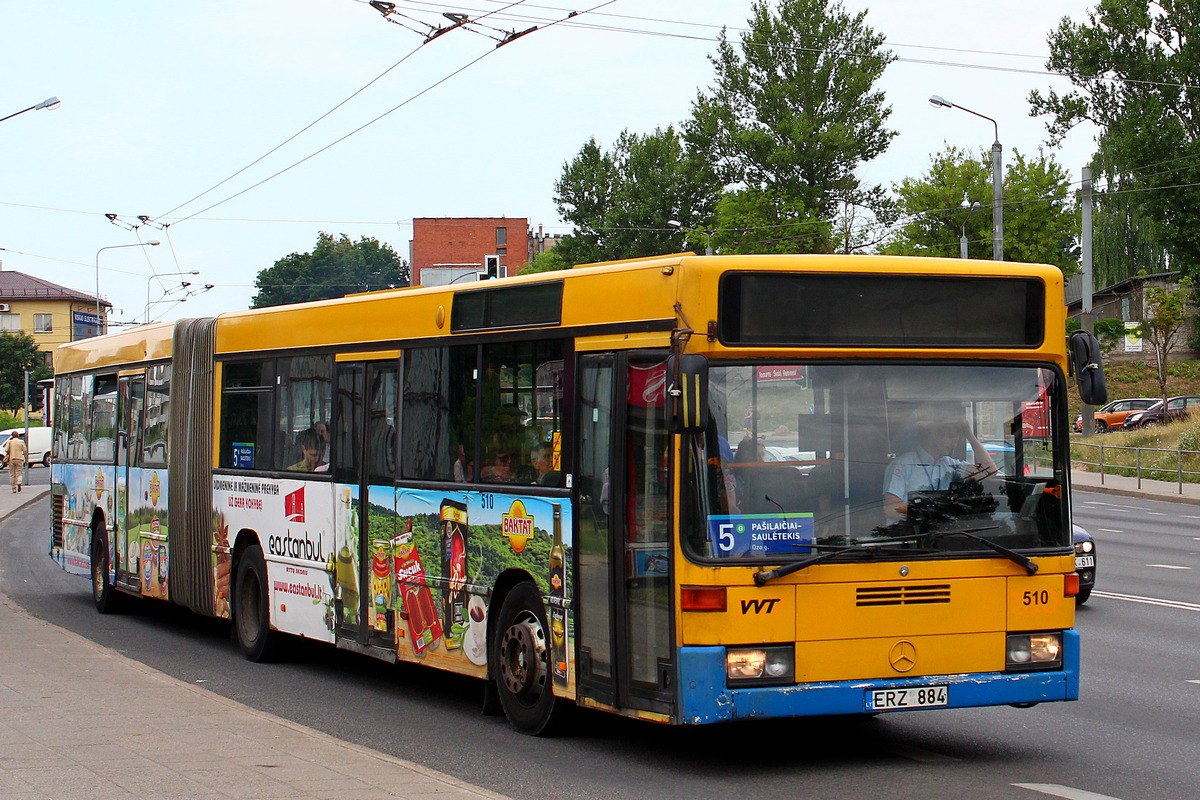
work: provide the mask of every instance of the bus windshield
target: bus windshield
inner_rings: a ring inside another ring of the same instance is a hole
[[[702,561],[769,563],[846,548],[845,558],[944,557],[948,554],[996,555],[981,538],[1010,549],[1063,549],[1071,543],[1064,506],[1065,456],[1056,407],[1061,401],[1058,372],[1045,367],[971,364],[758,363],[714,366],[710,370],[710,421],[704,435],[693,437],[692,465],[703,474],[696,499],[704,515],[687,533],[690,554]]]

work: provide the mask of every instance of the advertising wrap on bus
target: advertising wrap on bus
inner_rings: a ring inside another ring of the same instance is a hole
[[[214,575],[220,616],[229,616],[230,576],[230,530],[275,531],[264,540],[272,621],[276,629],[322,641],[335,642],[341,627],[361,624],[393,641],[397,658],[433,664],[465,674],[484,676],[487,662],[487,596],[501,570],[521,567],[534,577],[549,609],[557,691],[570,692],[575,679],[569,655],[574,645],[570,570],[572,520],[570,507],[555,499],[471,491],[447,492],[372,486],[363,505],[358,485],[218,475],[214,482]],[[358,556],[365,535],[369,560],[364,572]]]

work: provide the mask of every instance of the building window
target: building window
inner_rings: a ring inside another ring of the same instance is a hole
[[[506,246],[507,242],[507,228],[503,227],[496,227],[496,246]]]
[[[52,332],[52,314],[46,313],[34,313],[34,333],[47,333]]]
[[[19,332],[21,329],[19,313],[0,313],[0,332]]]
[[[495,255],[500,256],[507,256],[507,247],[497,247]]]

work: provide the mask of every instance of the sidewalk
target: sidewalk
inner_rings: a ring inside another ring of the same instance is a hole
[[[1078,469],[1071,469],[1071,483],[1074,490],[1080,491],[1099,492],[1121,496],[1196,504],[1200,505],[1200,484],[1183,482],[1181,495],[1179,483],[1141,478],[1140,486],[1137,478],[1106,474],[1102,477],[1099,472],[1089,472]]]
[[[7,800],[127,800],[131,797],[153,797],[168,800],[202,800],[230,798],[345,798],[349,800],[440,798],[455,800],[502,797],[432,770],[338,740],[320,732],[247,707],[168,676],[81,637],[31,617],[0,592],[0,798]],[[20,495],[0,490],[0,521],[27,503],[46,502],[47,488],[27,486]],[[138,709],[134,725],[129,708]]]

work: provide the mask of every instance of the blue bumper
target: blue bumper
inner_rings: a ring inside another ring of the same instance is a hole
[[[948,704],[938,708],[960,708],[1073,700],[1079,697],[1079,635],[1075,629],[1064,631],[1064,665],[1061,670],[1019,673],[997,672],[800,684],[782,687],[730,688],[726,687],[724,647],[685,647],[680,649],[681,689],[679,699],[680,721],[686,724],[704,724],[742,719],[867,713],[866,700],[869,691],[936,685],[948,685]]]

